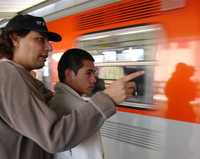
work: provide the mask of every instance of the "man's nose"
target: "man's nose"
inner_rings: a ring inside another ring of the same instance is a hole
[[[96,83],[97,80],[95,75],[92,75],[91,79],[92,83]]]

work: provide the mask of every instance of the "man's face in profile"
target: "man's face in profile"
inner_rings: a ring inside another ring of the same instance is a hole
[[[95,68],[93,61],[85,60],[82,61],[83,66],[78,70],[77,74],[74,73],[72,78],[73,88],[73,89],[81,95],[84,94],[90,94],[94,87],[96,82],[95,71],[96,71]]]

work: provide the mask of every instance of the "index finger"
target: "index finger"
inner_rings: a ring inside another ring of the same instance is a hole
[[[122,80],[125,82],[127,82],[133,79],[135,79],[135,78],[140,76],[144,74],[144,71],[137,71],[139,72],[135,72],[123,77]]]

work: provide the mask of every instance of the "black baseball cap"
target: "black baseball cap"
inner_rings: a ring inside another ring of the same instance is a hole
[[[36,31],[40,33],[42,33],[47,37],[49,41],[53,41],[57,42],[62,40],[60,39],[62,39],[60,35],[56,33],[48,31],[48,29],[45,22],[44,18],[30,15],[26,14],[27,15],[17,15],[11,19],[10,20],[5,27],[6,30],[25,30]]]

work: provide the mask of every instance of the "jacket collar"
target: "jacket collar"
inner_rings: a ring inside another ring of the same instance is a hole
[[[66,84],[61,82],[57,82],[55,86],[55,89],[56,93],[70,93],[75,96],[77,96],[77,97],[82,99],[82,97],[74,90]]]

